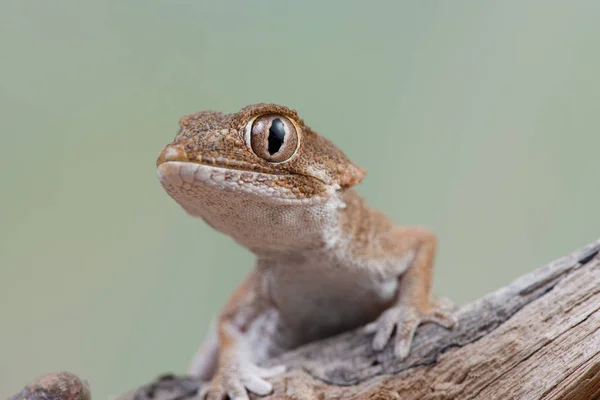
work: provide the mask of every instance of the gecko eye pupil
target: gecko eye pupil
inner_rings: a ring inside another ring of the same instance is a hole
[[[258,117],[249,123],[246,132],[251,149],[256,155],[266,161],[276,163],[287,161],[294,155],[298,147],[299,141],[296,125],[285,116],[274,114],[269,114]]]
[[[284,142],[285,136],[285,127],[281,119],[277,118],[272,121],[271,126],[269,130],[268,143],[268,151],[270,155],[277,153],[281,148]]]

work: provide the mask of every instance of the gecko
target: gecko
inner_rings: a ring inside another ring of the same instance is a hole
[[[267,379],[285,372],[285,366],[260,367],[265,360],[306,343],[364,326],[366,332],[373,334],[372,348],[381,352],[390,342],[396,359],[407,358],[416,329],[420,324],[430,322],[453,330],[458,321],[442,304],[431,297],[432,274],[437,242],[435,234],[425,227],[397,225],[380,212],[368,207],[365,200],[352,188],[363,180],[366,172],[354,163],[334,144],[307,126],[294,110],[280,105],[262,103],[248,106],[233,114],[204,111],[181,117],[175,140],[166,146],[157,159],[158,178],[163,188],[188,214],[200,218],[213,228],[229,236],[256,256],[255,267],[229,298],[192,361],[189,374],[208,383],[202,387],[201,397],[210,400],[222,399],[247,400],[250,392],[260,395],[271,394],[273,386]]]

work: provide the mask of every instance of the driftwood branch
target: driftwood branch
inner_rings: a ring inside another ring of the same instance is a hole
[[[600,240],[518,279],[507,286],[457,310],[459,328],[450,332],[431,324],[419,328],[409,357],[401,362],[394,359],[389,348],[380,353],[372,352],[370,344],[372,337],[358,330],[307,345],[271,360],[270,364],[285,363],[290,371],[274,380],[274,393],[262,399],[420,399],[579,399],[583,400],[600,399],[600,255]],[[187,377],[163,376],[154,382],[123,395],[119,400],[185,400],[197,394],[201,384]]]

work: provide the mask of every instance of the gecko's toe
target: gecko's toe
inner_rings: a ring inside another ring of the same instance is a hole
[[[248,391],[261,396],[267,395],[273,391],[273,385],[265,379],[279,374],[285,370],[285,366],[277,366],[269,368],[263,368],[242,360],[233,360],[220,367],[215,376],[206,389],[202,391],[201,399],[206,400],[220,400],[227,396],[231,399],[240,400],[245,400],[249,399]]]
[[[381,351],[386,346],[390,339],[402,312],[400,308],[395,307],[387,310],[377,319],[376,324],[375,335],[373,339],[372,345],[373,349],[377,351]]]
[[[404,339],[403,340],[396,342],[394,348],[394,355],[396,359],[400,360],[404,360],[408,355],[410,351],[411,340]]]
[[[255,367],[256,372],[259,377],[262,378],[268,378],[280,375],[286,372],[286,368],[287,369],[285,365],[277,365],[275,366],[266,368],[260,367]]]
[[[369,325],[368,329],[376,331],[373,339],[372,346],[375,351],[380,351],[384,349],[394,334],[394,354],[397,359],[402,360],[408,357],[416,330],[421,323],[431,322],[439,325],[447,329],[454,329],[457,325],[457,321],[456,317],[436,304],[429,312],[424,312],[420,311],[415,307],[394,307],[387,310],[378,318],[376,322]]]
[[[227,390],[227,394],[230,400],[249,400],[249,397],[247,392],[243,385],[233,385]],[[220,397],[219,400],[221,399]]]
[[[372,334],[376,332],[377,330],[377,321],[375,321],[368,324],[363,327],[363,332],[368,335],[368,334]]]
[[[207,384],[202,390],[200,394],[200,399],[205,400],[220,400],[224,398],[226,393],[220,388],[218,388],[210,387],[209,388]]]
[[[244,381],[244,386],[250,391],[257,394],[263,396],[268,394],[272,392],[273,388],[272,384],[262,379],[255,375],[247,377]]]
[[[451,313],[439,310],[434,310],[423,317],[422,321],[423,323],[428,322],[434,323],[443,327],[450,330],[455,329],[458,325],[458,321],[456,317]]]

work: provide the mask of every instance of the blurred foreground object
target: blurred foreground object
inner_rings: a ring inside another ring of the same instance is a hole
[[[80,379],[75,375],[68,372],[59,372],[45,375],[39,378],[27,386],[18,394],[8,400],[91,400],[90,390],[87,382]]]

